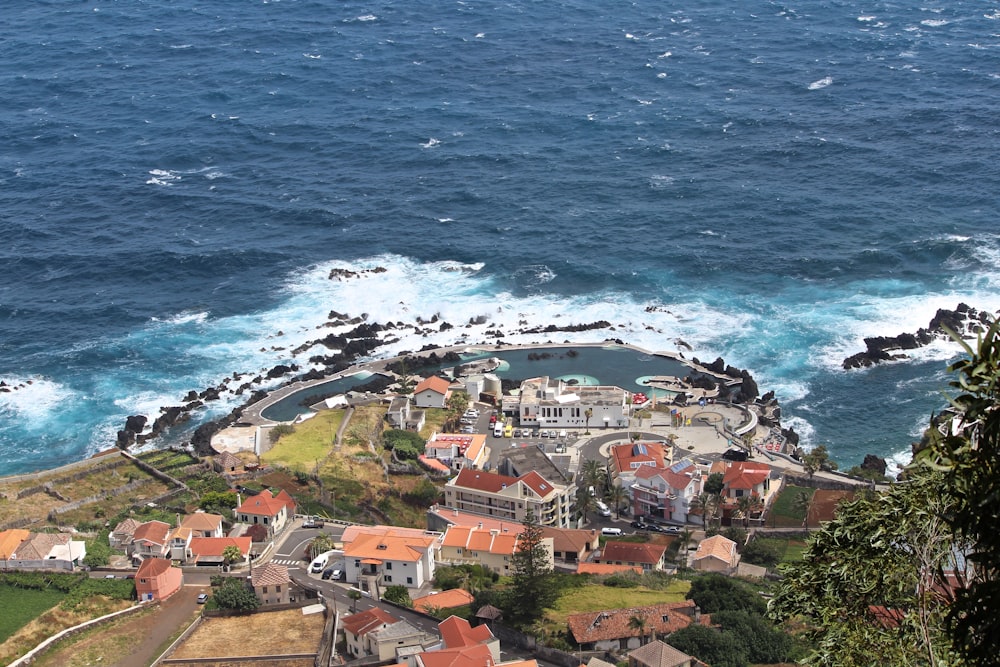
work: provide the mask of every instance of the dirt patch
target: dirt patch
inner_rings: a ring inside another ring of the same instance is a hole
[[[817,490],[814,495],[809,509],[808,520],[808,525],[812,527],[817,526],[821,523],[832,520],[837,506],[842,501],[854,498],[854,491],[830,490]]]
[[[168,657],[172,660],[178,659],[238,657],[316,653],[319,649],[325,620],[323,613],[303,615],[301,609],[294,609],[230,617],[206,618],[190,637]]]

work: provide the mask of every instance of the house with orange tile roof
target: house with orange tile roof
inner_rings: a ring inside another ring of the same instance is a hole
[[[165,600],[181,588],[183,584],[183,573],[181,569],[172,565],[171,561],[163,558],[147,558],[142,561],[136,573],[135,583],[137,598],[140,602],[157,601]]]
[[[450,395],[451,380],[438,376],[431,376],[420,382],[414,389],[414,406],[420,408],[444,408],[447,404],[447,400]]]
[[[133,542],[135,530],[139,527],[140,523],[131,517],[127,517],[116,525],[109,534],[109,544],[112,550],[128,550]]]
[[[730,574],[736,571],[740,559],[736,542],[721,535],[716,535],[705,539],[700,542],[695,553],[691,559],[691,567],[698,570]]]
[[[613,478],[623,478],[623,485],[627,485],[636,471],[643,467],[664,468],[670,464],[670,449],[665,443],[650,441],[643,442],[627,443],[612,446],[609,451],[609,462]]]
[[[604,546],[600,555],[596,562],[604,564],[635,566],[641,567],[644,571],[663,570],[666,565],[666,546],[646,543],[638,543],[614,541],[607,541]]]
[[[577,564],[576,574],[610,575],[625,573],[632,573],[641,574],[643,570],[642,566],[622,565],[603,563],[588,563],[582,562]]]
[[[0,560],[7,560],[11,558],[15,555],[20,544],[29,538],[31,534],[28,530],[20,529],[9,529],[0,532]]]
[[[167,558],[169,554],[169,543],[168,536],[171,530],[171,526],[165,522],[154,520],[139,525],[135,530],[129,555],[135,560],[141,560],[149,558]]]
[[[199,537],[214,537],[219,538],[223,537],[223,516],[202,512],[197,512],[183,518],[178,527],[170,531],[168,536],[169,546],[169,557],[174,560],[185,562],[190,558],[189,547],[192,538]]]
[[[342,626],[345,633],[348,655],[355,658],[371,655],[369,633],[396,623],[400,620],[378,607],[346,616],[342,620]]]
[[[452,615],[438,624],[438,629],[445,649],[466,649],[486,646],[495,665],[500,661],[500,641],[493,634],[490,628],[484,624],[473,627],[466,619]]]
[[[682,522],[688,522],[691,501],[702,492],[705,477],[690,459],[683,459],[667,467],[642,466],[636,469],[629,490],[634,515],[638,517],[653,517],[658,519]]]
[[[416,657],[416,667],[495,667],[496,663],[488,647],[484,645],[477,645],[468,647],[447,648],[419,653]]]
[[[362,527],[352,526],[346,529],[342,537],[345,566],[344,576],[347,582],[361,584],[363,589],[376,590],[392,585],[402,585],[408,588],[419,588],[434,578],[435,561],[439,559],[442,534],[435,532],[385,526]]]
[[[481,468],[486,460],[486,434],[450,434],[434,433],[425,445],[425,456],[432,459],[436,459],[449,466],[452,471],[459,471],[464,468]]]
[[[755,494],[766,502],[770,493],[772,469],[767,464],[748,461],[737,461],[730,464],[724,473],[723,484],[723,496],[728,501],[737,502],[741,497]]]
[[[511,575],[514,554],[519,550],[519,532],[503,532],[498,528],[489,529],[470,526],[450,526],[445,533],[440,554],[440,561],[451,564],[479,564],[503,575]],[[546,552],[549,568],[553,567],[553,542],[551,537],[543,537],[540,542]]]
[[[710,626],[710,617],[700,613],[692,599],[681,602],[668,603],[639,607],[572,614],[566,619],[570,634],[582,650],[596,650],[621,651],[639,648],[644,635],[654,632],[658,638],[668,639],[669,635],[695,623]],[[646,622],[641,630],[629,622],[634,617],[641,618]]]
[[[426,613],[430,610],[437,609],[452,609],[472,604],[474,600],[473,596],[468,592],[459,588],[434,593],[414,599],[412,601],[414,610]]]
[[[288,568],[284,565],[269,562],[261,566],[253,568],[250,577],[252,588],[263,606],[282,604],[289,604],[290,597],[291,580],[288,573]]]
[[[266,527],[270,536],[281,530],[289,519],[295,515],[296,503],[287,492],[282,489],[276,495],[269,489],[264,489],[261,493],[248,497],[237,507],[236,512],[237,522],[248,524],[260,524]]]
[[[575,488],[571,485],[554,483],[544,478],[535,470],[518,477],[510,477],[494,473],[463,468],[457,476],[448,481],[445,487],[445,504],[450,507],[499,519],[523,522],[528,510],[533,510],[536,523],[543,526],[570,527]]]
[[[237,547],[243,559],[231,565],[249,564],[253,540],[249,537],[222,537],[216,538],[192,537],[187,550],[187,554],[184,562],[189,565],[199,565],[214,566],[223,565],[225,561],[223,554],[226,548],[230,546]]]
[[[585,561],[599,545],[600,534],[596,529],[578,529],[549,526],[540,526],[543,538],[551,538],[553,542],[553,557],[555,561],[570,563]],[[451,525],[484,528],[488,530],[498,530],[502,533],[520,533],[523,529],[523,524],[519,522],[494,518],[443,506],[434,505],[427,512],[429,530],[446,531]]]

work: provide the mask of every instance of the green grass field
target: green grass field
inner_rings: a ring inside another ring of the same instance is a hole
[[[0,583],[0,597],[3,601],[4,613],[0,614],[0,643],[4,642],[22,627],[56,605],[65,598],[66,594],[53,590],[38,590],[18,588]]]
[[[787,485],[781,492],[773,504],[766,522],[768,527],[802,527],[806,514],[806,510],[795,506],[797,496],[803,492],[807,493],[811,500],[817,489]]]
[[[262,458],[266,464],[282,466],[294,471],[309,472],[330,452],[334,438],[345,413],[341,410],[330,410],[317,413],[315,417],[294,426],[294,433],[281,437],[271,450],[266,453]]]
[[[671,602],[681,602],[690,588],[690,581],[675,579],[666,590],[653,590],[641,587],[633,588],[620,588],[594,584],[585,585],[566,591],[559,599],[554,608],[546,614],[547,620],[564,624],[568,615],[599,610],[638,607]]]

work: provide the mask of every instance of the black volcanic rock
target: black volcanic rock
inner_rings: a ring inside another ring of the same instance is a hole
[[[863,462],[860,467],[863,469],[877,472],[879,474],[884,476],[887,468],[887,463],[885,459],[872,454],[867,454],[865,457]]]
[[[898,360],[907,358],[907,354],[893,354],[898,352],[916,349],[937,340],[950,340],[948,329],[964,337],[973,337],[988,326],[989,318],[988,313],[979,311],[961,302],[955,310],[939,309],[926,328],[922,328],[914,333],[903,333],[892,337],[881,336],[864,338],[866,350],[847,357],[842,363],[843,369],[867,368],[886,361]]]
[[[143,415],[133,415],[126,418],[125,430],[130,431],[133,433],[140,433],[144,428],[147,422],[147,417]]]

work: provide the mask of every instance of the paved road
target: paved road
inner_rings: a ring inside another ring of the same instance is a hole
[[[210,592],[208,585],[186,584],[181,590],[159,605],[159,609],[152,614],[137,621],[136,631],[132,633],[137,640],[134,650],[125,658],[116,663],[114,667],[146,667],[158,657],[160,651],[166,649],[164,645],[170,637],[187,627],[195,619],[195,613],[201,609],[195,600],[200,593]]]

